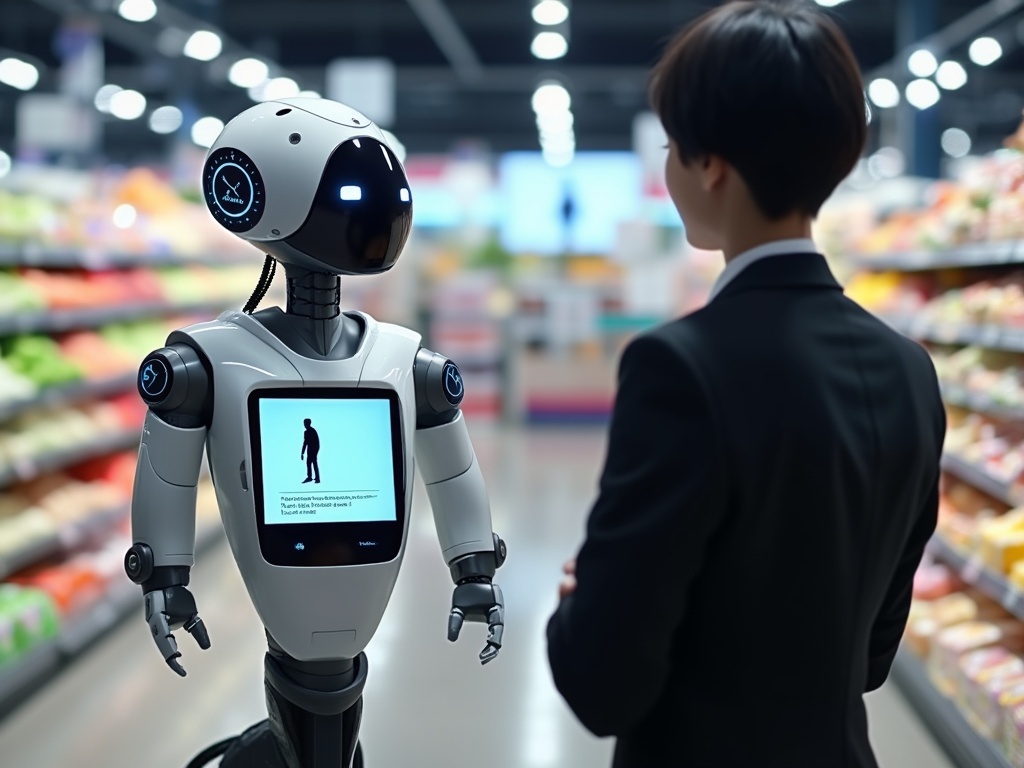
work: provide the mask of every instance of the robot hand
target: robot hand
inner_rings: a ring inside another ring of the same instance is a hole
[[[489,631],[486,646],[479,656],[482,664],[486,664],[495,659],[501,647],[504,622],[504,606],[501,588],[487,580],[479,580],[458,584],[455,588],[452,599],[452,607],[449,619],[448,639],[453,642],[457,640],[464,622],[487,622]]]
[[[194,597],[186,587],[178,585],[145,593],[145,611],[146,619],[158,648],[169,666],[179,675],[184,677],[187,673],[177,660],[181,655],[172,631],[184,627],[195,639],[202,650],[210,649],[211,643],[205,626],[198,614]]]

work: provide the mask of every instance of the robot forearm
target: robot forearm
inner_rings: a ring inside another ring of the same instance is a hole
[[[147,417],[140,449],[132,501],[132,534],[134,543],[147,546],[152,554],[151,567],[181,566],[190,567],[194,564],[195,512],[197,489],[206,431],[204,427],[188,429],[171,426],[151,412]]]
[[[443,557],[452,570],[453,580],[457,582],[469,576],[493,576],[497,566],[487,491],[461,411],[450,423],[416,431],[415,447],[417,460],[431,505]]]

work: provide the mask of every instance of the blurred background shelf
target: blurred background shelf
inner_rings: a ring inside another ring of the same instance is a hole
[[[1000,752],[993,742],[977,734],[959,711],[954,703],[936,690],[929,679],[921,661],[905,648],[901,648],[896,657],[891,672],[891,677],[922,720],[956,765],[962,768],[1013,768]]]
[[[942,468],[975,488],[1012,507],[1024,503],[1024,494],[1011,484],[991,476],[982,469],[954,454],[945,453],[942,458]]]
[[[135,385],[136,379],[135,371],[96,380],[76,382],[47,388],[32,397],[0,403],[0,422],[6,421],[26,412],[40,408],[66,405],[86,400],[103,398],[128,391]]]
[[[944,250],[881,254],[876,256],[853,255],[851,259],[858,269],[868,271],[902,271],[909,272],[968,267],[983,267],[997,265],[1024,263],[1024,240],[1006,240],[1004,241],[971,243]]]
[[[948,404],[1006,421],[1024,421],[1024,406],[1010,405],[997,402],[982,392],[976,392],[960,386],[951,384],[942,384],[943,398]]]
[[[137,611],[142,621],[142,594],[140,588],[120,573],[100,598],[81,609],[61,627],[56,637],[45,641],[9,663],[0,666],[0,716],[7,713],[45,682],[74,660],[132,613]],[[198,528],[196,536],[196,556],[203,556],[215,546],[224,541],[223,530],[219,523],[210,523]]]
[[[59,249],[28,244],[18,245],[0,243],[0,268],[13,267],[52,269],[81,269],[91,271],[99,271],[111,269],[136,269],[142,267],[169,267],[237,265],[259,260],[259,254],[255,252],[250,256],[234,253],[215,255],[188,256],[171,253],[123,253],[84,249]]]
[[[162,316],[181,315],[206,315],[215,316],[233,304],[230,300],[187,303],[174,303],[158,302],[120,305],[115,307],[102,307],[74,310],[59,310],[43,312],[29,312],[19,315],[0,317],[0,336],[27,333],[57,333],[66,331],[100,327],[106,325]]]
[[[91,442],[46,454],[35,458],[16,460],[12,466],[0,469],[0,489],[18,481],[27,482],[47,473],[54,472],[94,458],[111,454],[137,446],[140,438],[140,430],[127,430],[100,436]]]
[[[937,560],[949,566],[966,583],[974,587],[1002,605],[1008,612],[1024,622],[1024,595],[1020,589],[1003,576],[984,566],[978,557],[968,556],[956,548],[942,534],[936,534],[928,544],[928,552]]]

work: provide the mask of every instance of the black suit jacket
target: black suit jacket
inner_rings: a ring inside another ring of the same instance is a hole
[[[813,768],[874,766],[862,696],[887,678],[908,615],[913,575],[936,523],[940,457],[946,421],[933,367],[924,349],[896,333],[845,297],[820,254],[796,254],[755,261],[703,309],[636,338],[622,356],[606,463],[577,564],[578,589],[561,603],[548,624],[549,657],[556,685],[582,723],[595,734],[616,736],[615,768],[682,766],[689,768]]]

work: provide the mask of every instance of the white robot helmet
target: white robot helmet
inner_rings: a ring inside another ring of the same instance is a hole
[[[228,123],[208,153],[203,173],[203,195],[214,218],[224,227],[282,263],[313,271],[337,274],[376,274],[390,269],[398,259],[411,231],[412,198],[404,167],[382,131],[365,115],[340,103],[324,99],[294,98],[263,102],[243,112]]]

